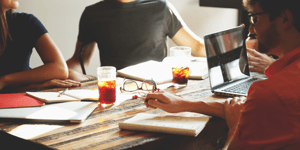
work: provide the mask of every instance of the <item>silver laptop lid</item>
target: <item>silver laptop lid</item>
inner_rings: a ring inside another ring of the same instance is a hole
[[[98,105],[98,103],[96,102],[63,102],[65,103],[61,103],[47,104],[43,106],[39,107],[14,108],[4,109],[0,109],[0,121],[16,121],[29,122],[50,123],[80,123],[84,121],[93,111]]]
[[[211,88],[212,92],[216,89],[223,86],[238,80],[250,77],[247,55],[243,33],[243,27],[239,26],[234,28],[219,32],[210,34],[204,36],[206,52],[208,65],[208,69],[210,81]]]

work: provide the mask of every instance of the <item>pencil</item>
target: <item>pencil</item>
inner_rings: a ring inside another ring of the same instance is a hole
[[[67,88],[57,96],[60,97],[61,95],[65,95],[63,94],[69,89]]]

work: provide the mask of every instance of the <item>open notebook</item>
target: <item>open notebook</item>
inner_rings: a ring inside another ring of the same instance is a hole
[[[79,90],[67,90],[63,96],[62,94],[59,98],[58,96],[61,92],[62,91],[56,92],[26,92],[27,94],[28,95],[38,99],[39,100],[40,100],[47,103],[61,102],[78,101],[89,100],[94,101],[98,101],[99,97],[99,93],[98,90],[85,90],[81,89]]]

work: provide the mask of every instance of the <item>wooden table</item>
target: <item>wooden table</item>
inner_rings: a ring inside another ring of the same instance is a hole
[[[140,132],[124,130],[120,130],[117,124],[141,112],[150,113],[164,113],[164,111],[157,109],[146,108],[142,99],[136,99],[134,100],[128,100],[122,103],[118,106],[106,109],[96,108],[90,116],[81,124],[67,124],[63,125],[59,124],[29,124],[0,122],[0,129],[4,131],[25,139],[42,144],[55,149],[144,149],[193,149],[207,149],[211,150],[216,149],[221,149],[226,142],[228,129],[226,123],[223,119],[212,117],[202,132],[196,137],[192,137],[158,133]],[[210,91],[208,79],[204,80],[190,80],[187,87],[175,90],[169,87],[167,91],[177,94],[188,100],[195,101],[201,100],[208,101],[224,100],[227,97],[222,97],[214,96]],[[83,83],[81,88],[86,88],[88,89],[97,88],[97,81],[91,81],[89,82]],[[49,91],[62,90],[58,88],[56,89],[51,89]]]

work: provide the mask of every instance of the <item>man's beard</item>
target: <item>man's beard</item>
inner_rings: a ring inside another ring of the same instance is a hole
[[[269,50],[260,42],[258,40],[258,51],[261,53],[268,53]]]
[[[262,53],[266,53],[266,54],[270,52],[272,49],[276,48],[277,45],[279,41],[278,36],[279,38],[279,35],[277,31],[276,30],[276,26],[274,21],[272,24],[271,22],[270,28],[263,33],[262,36],[264,40],[263,39],[263,43],[259,38],[258,41],[258,51]]]

